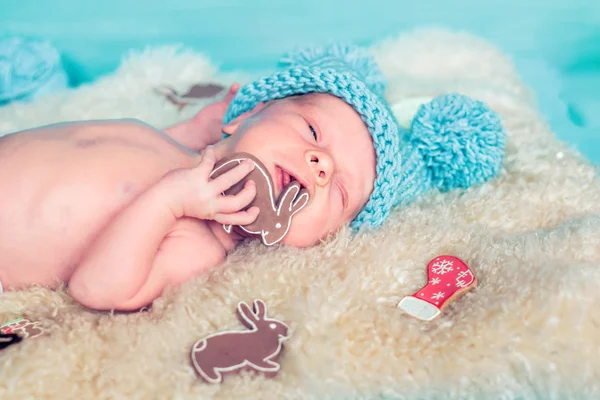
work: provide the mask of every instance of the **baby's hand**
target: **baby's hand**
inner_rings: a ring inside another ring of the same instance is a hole
[[[254,162],[244,161],[234,168],[215,179],[210,178],[216,162],[216,156],[213,147],[209,146],[205,150],[201,161],[196,167],[185,170],[179,170],[173,178],[177,180],[176,184],[179,192],[181,206],[180,211],[181,216],[186,216],[200,219],[213,220],[221,224],[246,225],[254,222],[259,213],[259,208],[253,207],[245,211],[241,210],[252,201],[256,195],[256,184],[252,181],[248,181],[240,192],[235,195],[222,195],[225,191],[248,175],[254,168]]]
[[[200,110],[189,122],[193,132],[201,132],[207,139],[209,144],[213,144],[222,139],[222,132],[223,118],[229,104],[241,86],[235,82],[230,87],[224,99],[209,105]]]

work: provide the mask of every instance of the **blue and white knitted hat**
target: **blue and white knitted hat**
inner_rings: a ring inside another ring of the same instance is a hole
[[[344,100],[358,112],[370,132],[376,154],[376,178],[371,196],[366,205],[352,222],[351,227],[356,230],[362,227],[377,227],[386,221],[395,206],[407,204],[423,193],[433,189],[446,191],[458,188],[466,189],[472,185],[482,183],[497,174],[501,168],[504,153],[505,133],[498,115],[481,102],[461,95],[453,94],[441,96],[422,106],[417,113],[408,132],[400,128],[383,96],[386,85],[382,74],[372,57],[364,49],[354,46],[337,44],[324,47],[311,48],[292,53],[282,59],[281,66],[285,69],[243,86],[232,100],[224,118],[224,124],[253,109],[260,103],[296,95],[311,93],[328,93]]]

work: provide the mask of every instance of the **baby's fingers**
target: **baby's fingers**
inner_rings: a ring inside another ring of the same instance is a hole
[[[230,86],[230,87],[227,94],[226,93],[225,101],[227,104],[231,101],[238,91],[240,87],[241,86],[237,83],[235,83]]]
[[[259,213],[259,208],[254,206],[246,211],[241,211],[229,214],[219,213],[215,215],[214,220],[219,223],[226,225],[235,225],[244,226],[253,223],[256,219]]]
[[[214,188],[215,192],[220,193],[224,192],[240,181],[250,173],[254,169],[255,165],[254,163],[248,160],[243,160],[240,164],[216,178],[211,182],[211,186]]]
[[[206,176],[207,178],[211,174],[215,164],[216,164],[216,154],[213,146],[207,146],[204,151],[200,162],[197,167],[196,167],[201,176]]]
[[[227,214],[234,213],[240,210],[249,205],[256,195],[256,184],[252,181],[247,181],[243,188],[240,192],[235,195],[228,195],[219,197],[219,201],[218,212]]]

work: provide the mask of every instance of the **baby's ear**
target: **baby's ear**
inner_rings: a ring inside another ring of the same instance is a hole
[[[243,121],[261,111],[266,105],[266,103],[259,103],[255,108],[240,115],[231,121],[227,124],[223,126],[222,130],[224,134],[229,135],[234,135]]]

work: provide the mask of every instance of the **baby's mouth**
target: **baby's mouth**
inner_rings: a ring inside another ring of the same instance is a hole
[[[305,187],[297,178],[278,166],[276,166],[276,180],[279,191],[280,192],[292,182],[297,181],[301,184],[301,189],[305,188]]]
[[[293,177],[289,174],[286,171],[282,170],[282,187],[286,187],[293,179]]]

